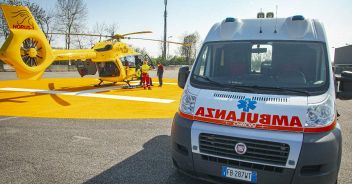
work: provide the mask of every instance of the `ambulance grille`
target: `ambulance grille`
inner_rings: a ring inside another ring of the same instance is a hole
[[[226,136],[211,134],[201,133],[199,136],[199,142],[200,152],[206,154],[239,160],[256,162],[266,164],[280,165],[285,166],[289,155],[290,148],[288,144],[282,143],[273,142],[257,140],[241,138]],[[245,154],[241,155],[236,153],[235,146],[238,143],[243,143],[247,145],[247,150]]]

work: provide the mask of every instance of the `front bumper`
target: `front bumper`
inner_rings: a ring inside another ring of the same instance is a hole
[[[221,177],[221,167],[225,166],[257,172],[257,183],[268,183],[272,184],[279,183],[284,183],[301,184],[310,183],[333,184],[337,178],[340,165],[341,155],[341,133],[339,126],[330,132],[309,134],[303,134],[303,137],[298,159],[294,168],[269,166],[264,164],[253,163],[246,161],[235,161],[230,159],[226,159],[214,156],[205,155],[200,152],[194,151],[197,148],[192,147],[192,127],[195,123],[191,120],[183,118],[176,114],[172,125],[172,158],[176,167],[188,175],[213,182],[230,183],[232,182],[241,183],[240,181]],[[256,132],[261,130],[252,130]]]

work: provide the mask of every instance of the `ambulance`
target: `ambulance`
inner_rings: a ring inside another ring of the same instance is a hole
[[[341,159],[342,143],[341,127],[337,121],[336,98],[352,99],[352,73],[346,72],[336,80],[329,55],[326,35],[322,22],[299,15],[285,18],[265,18],[249,19],[227,18],[213,26],[208,33],[191,69],[187,67],[179,68],[178,85],[184,89],[179,108],[173,120],[171,135],[172,139],[172,158],[174,166],[181,172],[207,181],[223,183],[298,184],[312,183],[317,184],[332,184],[337,182]]]

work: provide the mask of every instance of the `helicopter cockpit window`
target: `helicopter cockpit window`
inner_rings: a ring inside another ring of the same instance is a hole
[[[94,49],[99,52],[100,52],[112,50],[113,46],[110,44],[106,45],[105,47],[101,48]]]
[[[111,61],[109,62],[101,62],[97,63],[98,70],[99,72],[99,76],[102,77],[115,77],[120,75],[120,72],[117,67],[115,63]]]
[[[143,63],[143,56],[139,55],[136,55],[135,58],[135,64],[137,69],[141,67]]]
[[[136,60],[135,62],[135,56],[128,56],[121,58],[121,62],[122,62],[124,66],[132,67],[136,67],[136,62],[135,64]]]

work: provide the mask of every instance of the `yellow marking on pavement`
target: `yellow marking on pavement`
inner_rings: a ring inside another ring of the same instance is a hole
[[[182,91],[178,86],[175,79],[165,79],[165,85],[162,87],[153,87],[152,90],[144,90],[143,88],[129,89],[120,88],[126,84],[120,83],[114,86],[96,88],[93,84],[97,84],[97,80],[90,78],[65,78],[63,79],[44,79],[36,81],[20,80],[14,80],[0,81],[0,111],[0,116],[35,117],[58,118],[106,119],[123,119],[146,118],[172,118],[178,107],[179,101]]]

